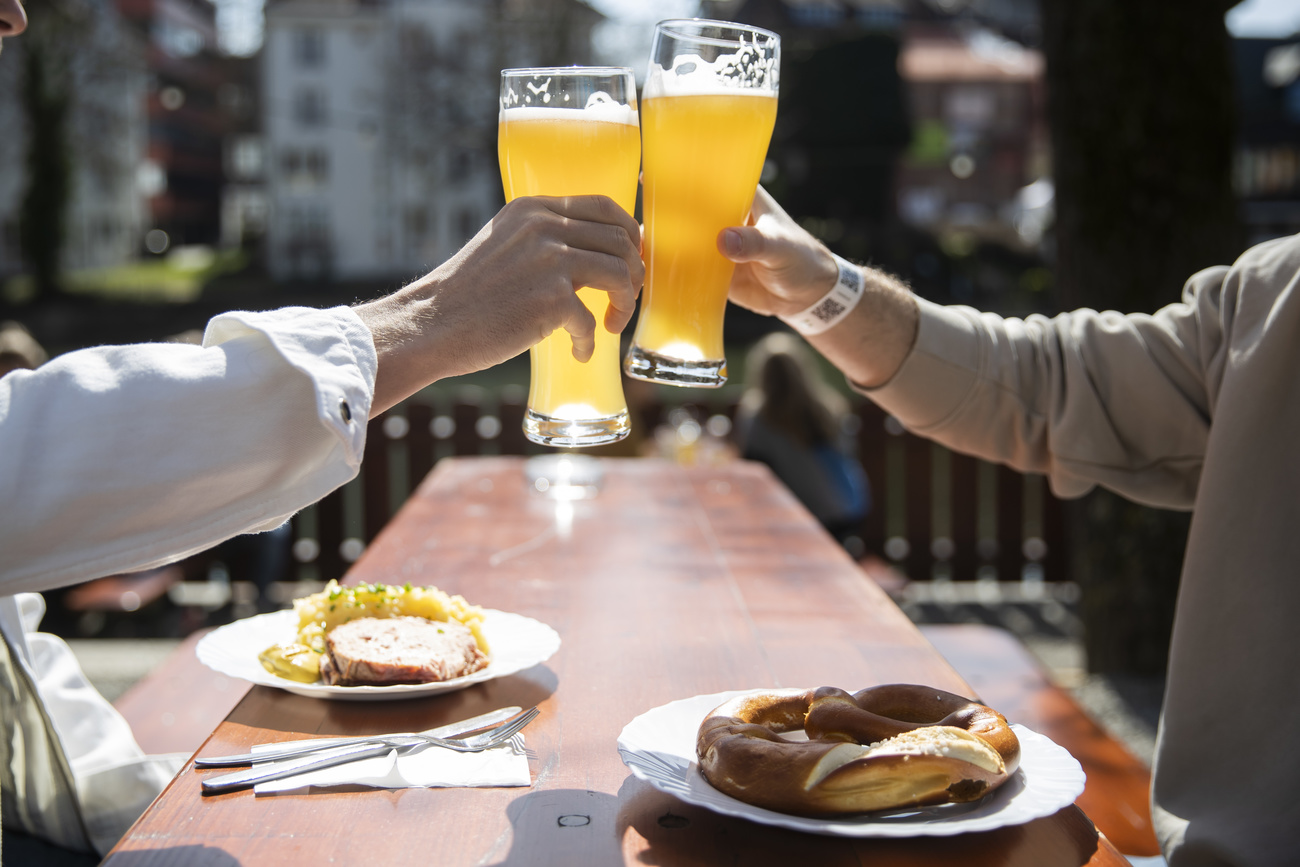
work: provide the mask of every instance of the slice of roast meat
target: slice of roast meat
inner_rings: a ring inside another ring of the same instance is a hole
[[[470,674],[486,666],[489,661],[478,647],[470,630],[458,621],[431,621],[424,618],[403,616],[392,618],[359,618],[336,627],[327,634],[327,652],[322,656],[320,668],[322,681],[327,684],[348,686],[438,682]]]

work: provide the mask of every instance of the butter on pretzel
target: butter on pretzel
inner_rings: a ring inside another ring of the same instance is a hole
[[[785,813],[808,816],[830,816],[976,800],[1006,781],[1019,766],[1020,745],[1003,716],[995,710],[953,694],[925,686],[899,684],[873,687],[851,694],[835,688],[776,690],[733,698],[712,711],[698,730],[697,751],[703,776],[717,789],[747,803]],[[808,741],[786,740],[781,733],[805,730]]]

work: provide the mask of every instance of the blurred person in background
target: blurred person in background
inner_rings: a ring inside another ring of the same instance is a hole
[[[847,422],[852,418],[848,401],[823,380],[817,362],[802,339],[784,332],[775,332],[757,342],[746,358],[745,387],[736,416],[735,438],[742,457],[766,464],[830,533],[854,555],[861,556],[861,525],[870,508],[870,493],[865,473],[856,457],[856,440]]]
[[[45,609],[39,591],[174,562],[239,534],[268,531],[355,476],[364,451],[367,421],[433,381],[489,367],[517,355],[561,327],[571,334],[575,358],[590,359],[597,326],[619,333],[631,317],[644,275],[637,222],[605,196],[513,200],[449,261],[389,296],[353,307],[224,313],[208,323],[201,345],[167,343],[95,347],[61,355],[32,370],[14,370],[0,378],[0,489],[9,495],[0,524],[0,705],[0,805],[5,863],[97,863],[187,758],[144,756],[123,718],[87,682],[65,642],[36,630]],[[0,0],[0,39],[18,35],[27,24],[17,0]],[[575,295],[581,285],[607,290],[612,304],[600,324]]]
[[[1300,770],[1300,747],[1289,740],[1290,720],[1300,719],[1300,694],[1291,688],[1300,660],[1295,634],[1300,616],[1300,539],[1295,520],[1300,478],[1300,235],[1269,241],[1247,251],[1233,264],[1203,270],[1188,277],[1180,300],[1150,315],[1078,310],[1051,317],[1006,318],[961,306],[940,306],[916,296],[891,275],[838,260],[760,188],[748,225],[722,230],[717,248],[738,265],[729,297],[748,309],[789,321],[861,391],[913,431],[959,451],[1046,476],[1057,496],[1079,497],[1098,484],[1146,505],[1194,511],[1177,604],[1153,773],[1152,816],[1169,867],[1294,864],[1300,848],[1300,805],[1293,793]]]

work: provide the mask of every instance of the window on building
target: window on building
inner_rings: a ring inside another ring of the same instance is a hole
[[[479,225],[474,213],[468,210],[461,210],[458,215],[458,225],[462,239],[467,240],[473,237],[479,228]]]
[[[413,243],[419,244],[427,237],[429,226],[429,217],[427,208],[423,206],[412,206],[407,209],[405,217],[407,238]]]
[[[324,91],[316,88],[303,88],[296,93],[294,99],[294,116],[299,125],[305,127],[320,127],[326,124],[326,103]]]
[[[328,153],[322,149],[309,149],[304,155],[304,173],[311,182],[318,184],[323,184],[328,180],[329,168]]]
[[[291,242],[302,242],[322,243],[328,241],[331,233],[329,219],[324,207],[319,205],[306,205],[293,208],[289,211],[288,232]]]
[[[18,256],[20,245],[18,223],[16,219],[10,218],[0,221],[0,255],[6,258]]]
[[[280,172],[283,180],[291,184],[300,185],[320,185],[326,183],[329,177],[329,156],[327,151],[321,148],[286,148],[280,154]]]
[[[205,41],[202,33],[191,27],[161,19],[155,24],[153,33],[155,41],[164,53],[174,57],[185,58],[193,57],[201,52],[205,46]]]
[[[229,158],[230,163],[229,168],[232,175],[237,179],[252,179],[257,177],[263,172],[263,152],[261,139],[256,136],[238,136],[231,144]]]
[[[321,29],[308,27],[297,30],[294,35],[294,57],[299,66],[305,68],[313,68],[323,66],[325,62],[326,45],[325,34]]]

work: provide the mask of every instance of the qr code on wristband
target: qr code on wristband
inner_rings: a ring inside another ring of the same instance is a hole
[[[826,298],[810,312],[813,317],[824,323],[829,322],[846,310],[845,305],[833,298]]]

